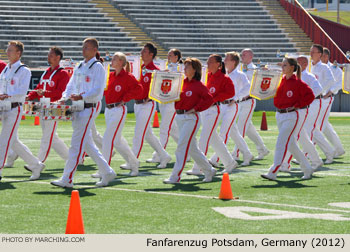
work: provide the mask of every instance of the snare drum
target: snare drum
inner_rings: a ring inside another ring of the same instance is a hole
[[[72,106],[67,105],[63,105],[51,104],[49,105],[45,105],[43,106],[42,115],[42,119],[45,120],[73,120],[73,115]]]
[[[23,114],[25,115],[32,116],[36,116],[40,114],[41,104],[42,103],[37,102],[25,101],[23,105]]]

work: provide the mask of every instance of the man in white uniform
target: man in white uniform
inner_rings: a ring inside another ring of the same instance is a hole
[[[10,148],[22,158],[27,164],[32,173],[30,180],[37,180],[40,176],[40,172],[44,169],[45,165],[39,161],[23,143],[18,138],[17,133],[22,113],[22,104],[25,100],[26,94],[28,90],[30,82],[31,74],[30,70],[24,65],[20,61],[24,48],[23,43],[16,41],[12,41],[8,42],[7,55],[9,62],[6,67],[2,72],[0,76],[0,100],[2,104],[7,103],[8,105],[8,110],[6,109],[1,113],[2,119],[2,130],[0,136],[0,181],[2,177],[2,170],[5,164],[7,154]]]
[[[91,126],[95,118],[97,111],[97,106],[102,98],[105,85],[105,72],[101,63],[97,60],[95,56],[98,50],[98,41],[93,38],[84,39],[82,51],[84,59],[74,71],[73,75],[68,84],[62,96],[63,102],[69,99],[75,102],[82,101],[84,104],[84,110],[74,113],[75,118],[72,123],[73,131],[71,146],[69,150],[69,157],[64,169],[63,176],[58,180],[52,181],[50,184],[61,187],[73,187],[73,177],[84,151],[91,157],[98,166],[101,177],[101,181],[96,183],[97,186],[107,186],[116,176],[115,172],[108,164],[93,142],[91,131]]]
[[[246,92],[244,97],[240,98],[240,107],[239,109],[237,125],[242,137],[248,136],[255,145],[258,152],[258,156],[254,159],[259,160],[264,158],[265,156],[269,154],[269,150],[267,148],[264,144],[262,139],[255,128],[251,120],[254,110],[256,106],[256,100],[249,96],[249,92]],[[237,68],[245,73],[250,83],[251,83],[254,71],[256,67],[252,62],[254,55],[252,49],[245,49],[241,51],[241,56],[242,64]],[[233,153],[235,158],[238,159],[239,157],[239,150],[236,145]]]

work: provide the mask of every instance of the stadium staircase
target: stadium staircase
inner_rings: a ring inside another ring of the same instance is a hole
[[[223,53],[234,50],[239,51],[248,47],[255,51],[255,60],[259,59],[263,62],[275,62],[280,60],[276,55],[277,50],[284,52],[293,52],[309,50],[309,42],[296,28],[293,20],[294,26],[288,26],[286,17],[282,18],[277,12],[281,9],[266,3],[276,1],[242,0],[172,0],[109,0],[116,8],[145,32],[151,38],[167,50],[171,48],[179,48],[183,53],[184,57],[193,56],[205,60],[211,53]]]
[[[47,66],[47,53],[50,46],[59,46],[63,48],[65,54],[65,58],[71,58],[74,60],[82,60],[81,47],[83,39],[90,36],[96,37],[100,42],[100,51],[103,57],[106,51],[110,52],[121,51],[132,54],[139,53],[141,48],[140,43],[136,41],[115,22],[98,8],[95,3],[85,0],[58,0],[54,1],[48,0],[0,0],[0,48],[4,50],[9,40],[19,40],[23,42],[25,46],[25,51],[22,60],[31,67]],[[4,55],[4,51],[0,51],[0,55]]]

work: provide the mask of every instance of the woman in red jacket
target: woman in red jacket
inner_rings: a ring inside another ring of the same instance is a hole
[[[296,129],[299,119],[299,115],[298,110],[309,106],[315,97],[311,88],[300,79],[301,71],[301,67],[294,58],[285,58],[282,64],[282,69],[284,76],[277,90],[274,100],[274,104],[277,108],[276,117],[279,133],[276,144],[274,159],[274,163],[270,168],[268,173],[260,176],[270,180],[276,180],[277,173],[280,168],[288,149],[299,162],[304,175],[301,179],[310,179],[313,172],[310,164],[305,156],[299,148],[297,144],[295,135],[296,133]],[[297,75],[293,74],[297,71]]]
[[[172,184],[179,183],[181,178],[181,174],[184,168],[188,154],[190,155],[201,168],[205,176],[204,182],[210,182],[217,171],[210,165],[207,159],[204,155],[198,148],[197,142],[195,136],[200,126],[200,117],[199,112],[206,110],[213,104],[213,98],[208,89],[201,81],[201,72],[202,66],[199,60],[195,58],[187,58],[184,63],[185,67],[184,71],[186,77],[184,81],[179,101],[175,103],[176,115],[175,119],[179,129],[179,136],[178,145],[175,153],[176,159],[170,178],[163,181],[166,184]]]
[[[235,95],[235,89],[232,81],[225,73],[225,67],[221,55],[214,54],[209,56],[207,63],[209,75],[208,73],[207,87],[210,93],[213,97],[213,104],[208,109],[201,113],[203,121],[203,125],[199,141],[199,148],[206,156],[210,145],[211,145],[222,162],[225,168],[224,172],[231,173],[233,169],[237,167],[238,165],[229,152],[223,140],[216,131],[219,123],[219,118],[221,113],[219,104]],[[199,164],[195,163],[192,170],[187,171],[187,174],[192,175],[197,175],[201,174],[200,168],[201,168]]]

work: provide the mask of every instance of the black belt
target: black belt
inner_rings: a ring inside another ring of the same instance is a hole
[[[229,99],[231,100],[225,100],[222,102],[220,103],[223,104],[231,104],[229,103],[234,102],[234,99]]]
[[[220,102],[215,102],[217,103],[212,104],[212,106],[220,105]]]
[[[314,98],[316,99],[320,99],[324,96],[320,95],[316,97]]]
[[[286,109],[278,109],[276,110],[280,113],[287,113],[296,111],[296,109],[294,108],[289,110],[288,108]]]
[[[177,109],[176,112],[178,114],[185,114],[186,112],[186,110]]]
[[[19,106],[22,106],[22,103],[18,102],[15,102],[11,103],[11,109],[15,108]]]
[[[111,108],[117,107],[123,103],[121,102],[116,102],[118,103],[106,104],[106,107],[109,109],[113,109]]]
[[[242,98],[242,100],[240,102],[246,101],[251,99],[253,98],[249,96],[247,97]]]
[[[96,103],[84,103],[84,109],[89,108],[93,108],[91,107],[95,108],[96,107]]]
[[[152,101],[151,99],[145,98],[147,99],[135,100],[136,105],[137,104],[141,104]]]
[[[305,106],[299,109],[304,109],[309,108],[309,105],[308,105],[306,106]]]

